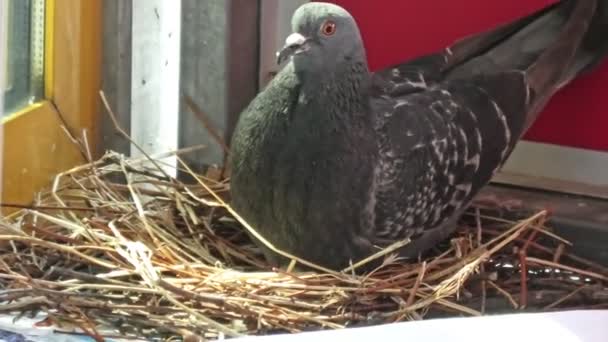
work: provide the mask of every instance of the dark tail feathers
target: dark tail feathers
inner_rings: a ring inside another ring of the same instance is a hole
[[[556,34],[551,35],[549,30],[545,31],[545,36],[528,35],[530,40],[541,39],[547,44],[546,48],[540,51],[536,59],[525,69],[528,85],[533,95],[531,101],[526,125],[526,129],[534,122],[538,114],[555,92],[583,73],[591,70],[605,59],[608,51],[608,34],[606,30],[608,23],[608,0],[569,0],[561,2],[552,12],[545,15],[554,22],[559,22],[558,18],[566,18]],[[551,26],[551,22],[547,22],[546,26]]]
[[[530,93],[527,122],[525,124],[524,131],[532,124],[549,99],[561,88],[580,75],[591,71],[608,57],[608,0],[561,0],[531,14],[481,33],[466,37],[450,46],[447,62],[443,70],[444,80],[470,77],[479,74],[490,74],[502,71],[518,70],[525,74]]]
[[[579,70],[582,74],[592,70],[608,57],[608,0],[597,0],[597,7],[593,18],[581,46],[579,59],[581,60],[584,66],[580,67]],[[587,58],[583,58],[586,54]]]
[[[608,0],[562,0],[524,17],[479,34],[464,38],[451,46],[453,57],[445,71],[446,79],[451,79],[495,72],[499,70],[517,70],[526,71],[533,79],[538,78],[537,83],[552,83],[557,79],[562,84],[584,72],[588,72],[604,60],[608,53]],[[541,81],[545,77],[548,81]]]

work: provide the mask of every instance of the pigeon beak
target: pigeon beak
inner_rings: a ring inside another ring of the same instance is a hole
[[[287,59],[295,54],[308,50],[309,47],[308,42],[311,40],[299,33],[293,33],[287,37],[284,47],[276,54],[277,58],[277,64],[281,64]]]

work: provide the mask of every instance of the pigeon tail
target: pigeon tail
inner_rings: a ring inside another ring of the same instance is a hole
[[[598,0],[595,15],[592,20],[589,28],[583,40],[581,48],[575,62],[575,70],[579,75],[584,74],[593,70],[608,57],[608,0]],[[579,63],[584,66],[578,66]]]
[[[478,75],[491,74],[501,71],[520,71],[524,73],[531,93],[528,114],[524,128],[524,132],[530,127],[549,99],[561,88],[580,75],[590,71],[602,62],[608,54],[608,0],[562,0],[524,17],[479,34],[464,38],[450,47],[450,58],[444,67],[445,79],[460,79]]]
[[[529,114],[526,121],[526,128],[532,125],[546,103],[553,95],[557,91],[574,79],[584,70],[593,63],[601,60],[595,51],[594,46],[585,46],[586,37],[594,37],[598,33],[590,29],[593,21],[602,20],[601,12],[597,11],[597,0],[579,0],[574,3],[574,8],[560,33],[554,37],[552,42],[525,71],[528,85],[534,95],[530,105]],[[564,2],[564,7],[572,4],[569,2]]]

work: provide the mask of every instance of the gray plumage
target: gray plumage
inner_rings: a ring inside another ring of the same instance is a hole
[[[604,58],[608,44],[608,6],[604,0],[572,0],[560,2],[520,19],[459,41],[442,51],[399,64],[375,73],[369,73],[363,44],[356,23],[347,11],[336,5],[314,2],[303,5],[293,14],[293,32],[278,60],[291,59],[241,115],[231,142],[231,204],[241,216],[276,247],[323,266],[338,269],[368,256],[400,239],[410,237],[413,241],[398,252],[404,257],[416,257],[445,238],[454,230],[456,220],[480,189],[486,185],[507,159],[519,139],[554,93],[584,71],[589,71]],[[265,249],[268,259],[279,264],[284,261]]]

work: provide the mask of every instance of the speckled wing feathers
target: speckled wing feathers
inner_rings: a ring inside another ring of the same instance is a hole
[[[522,73],[512,73],[477,77],[468,81],[455,80],[424,91],[396,97],[384,96],[376,98],[372,104],[378,113],[377,128],[382,158],[379,173],[376,225],[378,239],[387,241],[413,234],[420,234],[429,229],[440,226],[461,210],[500,167],[509,155],[521,131],[523,118],[525,114],[527,88]],[[493,85],[507,83],[512,92],[508,98]]]

